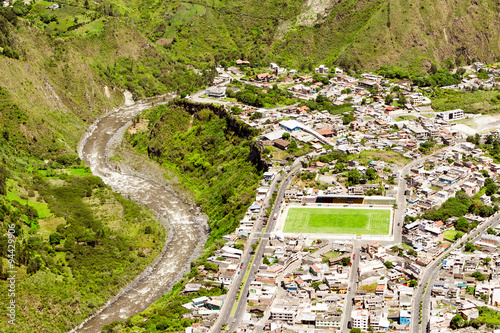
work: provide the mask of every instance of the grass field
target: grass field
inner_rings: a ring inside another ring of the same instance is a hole
[[[294,207],[289,210],[283,231],[286,233],[313,233],[336,234],[356,234],[385,235],[389,233],[390,220],[390,210],[372,209],[315,208],[304,208]]]
[[[460,231],[454,230],[446,230],[444,233],[444,239],[448,240],[452,242],[455,242],[455,238],[454,240],[455,235]]]

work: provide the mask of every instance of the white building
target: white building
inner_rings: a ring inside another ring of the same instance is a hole
[[[370,312],[367,310],[354,310],[351,315],[352,321],[352,327],[355,328],[359,328],[362,330],[368,330],[369,324]]]
[[[277,308],[271,308],[270,313],[270,319],[273,320],[285,321],[289,323],[290,324],[292,324],[296,313],[294,310],[285,308],[279,308],[275,307]]]
[[[210,97],[221,98],[226,97],[226,88],[224,87],[210,87],[206,89],[205,94]]]
[[[464,112],[462,109],[456,109],[454,110],[453,110],[442,112],[437,113],[436,116],[437,119],[441,119],[449,121],[450,120],[462,119],[465,117]]]

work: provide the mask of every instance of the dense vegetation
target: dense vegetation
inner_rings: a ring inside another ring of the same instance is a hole
[[[193,109],[189,110],[179,105],[177,101],[165,106],[160,106],[147,111],[143,116],[150,120],[148,131],[131,135],[130,143],[138,148],[147,150],[150,156],[156,160],[163,166],[176,173],[184,185],[191,190],[197,202],[210,217],[211,237],[209,243],[232,231],[237,226],[242,215],[254,199],[255,189],[260,179],[261,173],[258,166],[252,162],[256,154],[260,156],[257,148],[252,140],[253,131],[249,129],[247,134],[241,130],[230,127],[234,120],[229,116],[223,117],[216,114],[213,106],[190,105]]]
[[[23,108],[14,98],[15,94],[0,86],[0,299],[6,305],[10,300],[7,289],[10,284],[6,279],[11,276],[7,259],[13,254],[9,252],[7,233],[8,225],[15,226],[15,249],[13,256],[15,264],[17,317],[15,326],[7,325],[6,306],[0,312],[0,316],[5,332],[27,332],[31,331],[56,332],[69,330],[104,304],[148,265],[162,249],[165,232],[151,217],[147,210],[134,204],[115,193],[98,178],[90,175],[90,171],[79,159],[71,146],[82,132],[78,126],[84,117],[90,116],[89,112],[79,112],[78,108],[63,115],[48,117],[43,112],[35,113],[30,109]],[[31,94],[26,100],[37,97]]]
[[[460,231],[467,232],[477,226],[478,222],[472,222],[470,223],[462,216],[468,213],[470,213],[484,217],[488,217],[498,210],[497,205],[493,208],[484,204],[476,197],[472,198],[462,191],[457,191],[456,196],[448,199],[438,208],[434,208],[427,211],[422,215],[422,218],[437,221],[439,220],[444,221],[451,217],[460,217],[455,223],[455,228]]]
[[[259,107],[272,107],[292,104],[296,102],[291,93],[283,89],[279,89],[277,85],[275,85],[271,88],[266,89],[262,89],[252,85],[244,85],[241,90],[235,93],[228,89],[228,97],[234,97],[240,102],[245,104],[254,106]]]
[[[448,86],[457,84],[461,82],[462,76],[458,73],[452,74],[446,69],[441,69],[427,76],[421,76],[413,78],[413,84],[420,87],[437,86]]]
[[[47,164],[30,156],[6,155],[6,151],[2,149],[2,158],[8,164],[1,166],[0,225],[2,232],[0,239],[0,297],[5,304],[9,301],[7,289],[10,283],[6,279],[12,276],[7,270],[9,256],[7,231],[8,225],[14,225],[16,238],[15,247],[17,320],[15,326],[5,326],[6,332],[32,331],[36,329],[49,332],[66,331],[99,308],[144,269],[161,250],[164,237],[163,229],[156,224],[146,210],[112,192],[99,178],[89,175],[89,171],[74,156],[60,155],[58,159]],[[0,314],[2,321],[7,317],[4,307]],[[53,320],[56,313],[59,320]]]
[[[476,114],[481,113],[496,113],[500,112],[500,96],[499,92],[495,90],[491,91],[469,91],[467,92],[448,90],[435,89],[429,96],[432,100],[432,105],[436,111],[442,111],[456,109],[462,109],[467,113],[472,113]]]

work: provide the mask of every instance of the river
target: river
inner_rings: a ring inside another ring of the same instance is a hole
[[[184,202],[182,198],[167,187],[145,175],[125,171],[112,165],[108,158],[114,149],[121,141],[126,130],[134,117],[152,106],[168,102],[173,97],[169,96],[162,96],[136,102],[131,101],[130,95],[126,96],[126,102],[124,106],[117,108],[107,115],[102,117],[92,124],[80,142],[78,150],[80,156],[91,169],[93,174],[99,177],[114,190],[140,204],[146,205],[158,215],[158,219],[166,229],[167,238],[164,250],[156,262],[154,263],[118,295],[91,317],[75,328],[71,332],[100,332],[103,326],[118,320],[125,320],[143,311],[169,290],[190,268],[190,262],[199,255],[206,240],[206,216],[200,213],[198,208]]]

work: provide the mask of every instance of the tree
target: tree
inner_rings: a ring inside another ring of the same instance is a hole
[[[487,277],[487,276],[482,274],[481,272],[477,271],[471,274],[471,276],[475,278],[478,281],[484,281]]]
[[[348,182],[353,185],[358,184],[359,184],[361,177],[361,176],[360,172],[356,169],[353,169],[348,172]]]
[[[207,270],[212,270],[210,271],[218,272],[219,268],[218,270],[218,265],[213,263],[208,263],[207,261],[204,265],[204,268]]]
[[[432,74],[436,74],[438,70],[437,67],[438,66],[434,63],[432,63],[430,69],[430,73]]]
[[[343,163],[339,162],[337,162],[334,167],[334,173],[339,173],[344,171],[345,169],[345,165]]]
[[[393,268],[393,263],[389,261],[385,261],[387,262],[384,262],[385,267],[389,269]]]
[[[268,265],[270,264],[270,262],[268,258],[266,257],[268,256],[265,256],[263,262],[263,264]]]
[[[464,325],[464,320],[460,314],[456,314],[452,319],[450,323],[450,328],[455,329],[453,330],[460,328]]]
[[[410,280],[408,284],[410,288],[411,287],[415,287],[418,286],[418,282],[415,280]]]
[[[476,248],[473,243],[469,242],[468,241],[465,245],[465,251],[469,252],[473,252],[477,249]]]
[[[63,238],[63,236],[58,233],[51,233],[49,236],[49,240],[50,244],[55,245],[61,244],[60,243]]]
[[[349,265],[351,261],[350,257],[345,257],[341,259],[342,265],[345,266]]]
[[[387,95],[386,95],[384,100],[386,105],[391,105],[393,101],[393,97],[389,94]]]
[[[467,136],[466,141],[472,143],[476,144],[476,140],[474,136]]]
[[[287,140],[290,138],[290,133],[287,132],[283,133],[282,138],[282,139]]]
[[[490,228],[488,228],[487,231],[488,234],[492,235],[496,235],[496,231],[494,229]]]
[[[454,241],[456,241],[461,238],[464,234],[461,232],[457,232],[454,237]]]
[[[465,218],[461,217],[455,223],[455,229],[466,233],[469,231],[469,223]]]
[[[490,182],[487,186],[486,184],[486,189],[485,193],[487,196],[491,196],[497,193],[499,187],[492,182]],[[486,179],[490,179],[492,178],[488,178]]]
[[[316,290],[320,289],[319,288],[319,284],[320,285],[323,283],[320,281],[316,281],[311,283],[311,287],[315,289]]]
[[[372,168],[368,168],[365,173],[368,179],[371,180],[375,180],[378,176],[376,171]]]
[[[361,333],[361,329],[359,328],[352,328],[350,331],[350,333]]]
[[[30,275],[34,274],[35,273],[40,269],[42,265],[42,261],[39,256],[34,258],[31,258],[29,261],[27,269],[27,274]]]
[[[490,177],[488,171],[483,169],[478,171],[486,178],[489,178]]]

